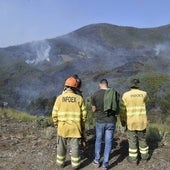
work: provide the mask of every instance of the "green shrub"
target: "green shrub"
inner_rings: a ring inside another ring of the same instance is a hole
[[[155,142],[160,142],[162,138],[159,132],[159,129],[156,127],[149,127],[146,138],[148,139],[146,140],[150,143]]]
[[[49,117],[42,117],[44,116],[37,118],[35,121],[37,127],[43,127],[43,128],[47,127],[52,126],[53,122],[52,124],[52,119]]]
[[[87,116],[87,118],[86,125],[88,129],[93,128],[94,128],[95,124],[95,113],[92,112],[91,107],[91,96],[87,98],[86,101]]]
[[[161,125],[157,124],[157,127],[153,126],[150,126],[148,129],[146,136],[147,143],[149,144],[150,148],[154,148],[159,146],[162,145],[166,145],[169,141],[169,139],[170,129],[168,129],[168,125],[165,125],[161,127]]]

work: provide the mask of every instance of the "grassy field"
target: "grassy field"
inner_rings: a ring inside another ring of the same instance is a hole
[[[17,120],[26,121],[26,122],[29,121],[33,121],[38,119],[38,117],[36,116],[31,115],[27,113],[23,112],[13,109],[9,108],[10,109],[1,109],[0,112],[0,116],[3,116],[8,118]]]
[[[52,118],[48,116],[44,117],[45,116],[39,116],[31,115],[25,112],[19,111],[14,109],[8,108],[10,109],[0,109],[0,117],[11,119],[13,120],[33,123],[36,127],[45,127],[52,126],[53,122],[52,124]]]

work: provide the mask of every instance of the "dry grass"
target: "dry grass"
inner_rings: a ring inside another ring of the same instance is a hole
[[[10,109],[1,109],[0,112],[0,116],[6,117],[12,119],[24,121],[32,121],[37,119],[37,116],[31,115],[27,113],[13,109],[9,108]]]

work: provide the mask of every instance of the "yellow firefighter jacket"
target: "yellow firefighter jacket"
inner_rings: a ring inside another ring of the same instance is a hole
[[[57,98],[54,105],[52,113],[52,117],[54,124],[57,129],[57,131],[58,135],[63,137],[66,138],[70,137],[71,138],[81,138],[82,134],[82,129],[85,125],[86,117],[86,109],[85,104],[83,98],[79,95],[76,94],[70,90],[66,90],[59,96]]]
[[[126,114],[126,116],[122,116],[122,117],[126,117],[127,128],[130,130],[142,130],[146,129],[147,123],[146,107],[146,103],[148,99],[147,94],[146,92],[141,90],[132,88],[131,90],[124,93],[122,98],[124,106],[125,106],[124,113],[123,112],[119,114]]]

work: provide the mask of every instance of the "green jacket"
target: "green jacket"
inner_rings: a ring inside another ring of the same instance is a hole
[[[104,110],[105,112],[109,110],[115,111],[117,114],[119,111],[119,101],[120,95],[117,93],[118,92],[113,89],[115,88],[109,88],[105,91],[104,98]]]

